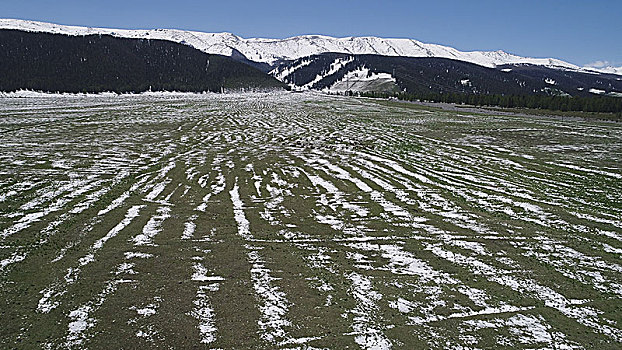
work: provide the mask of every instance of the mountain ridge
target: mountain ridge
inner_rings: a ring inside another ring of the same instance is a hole
[[[452,47],[421,42],[414,39],[394,38],[381,38],[373,36],[351,37],[338,38],[324,35],[307,35],[295,36],[283,39],[257,38],[243,38],[229,32],[213,33],[175,29],[123,29],[70,26],[44,22],[14,19],[0,19],[0,29],[11,29],[34,32],[42,32],[78,36],[104,34],[125,38],[167,40],[191,46],[206,53],[233,56],[238,52],[247,60],[274,66],[285,60],[292,60],[328,52],[355,54],[372,54],[402,57],[435,57],[452,59],[472,63],[491,68],[501,65],[512,64],[530,64],[584,72],[601,73],[601,69],[582,67],[554,58],[537,58],[523,57],[500,50],[494,51],[461,51]],[[613,68],[602,73],[622,74],[622,69]]]

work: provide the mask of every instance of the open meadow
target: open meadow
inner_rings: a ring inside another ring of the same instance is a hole
[[[621,349],[622,341],[622,123],[547,118],[486,115],[437,110],[405,103],[285,92],[268,94],[150,94],[130,96],[37,96],[26,98],[0,97],[0,348],[85,349],[141,349],[202,348],[243,349]]]

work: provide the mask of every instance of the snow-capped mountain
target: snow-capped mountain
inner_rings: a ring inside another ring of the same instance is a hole
[[[607,66],[609,67],[597,68],[586,67],[586,69],[593,70],[598,71],[596,72],[612,74],[622,75],[622,67],[617,67]]]
[[[273,65],[285,60],[292,60],[313,55],[329,52],[353,54],[374,54],[386,56],[421,57],[433,57],[446,58],[468,62],[487,67],[494,67],[505,64],[528,64],[562,68],[572,70],[584,70],[579,66],[553,58],[529,58],[517,56],[503,51],[479,51],[463,52],[451,47],[424,43],[411,39],[389,39],[374,37],[351,37],[339,38],[317,35],[306,35],[282,39],[242,38],[230,33],[209,33],[172,29],[137,30],[114,29],[68,26],[41,22],[11,19],[0,19],[0,29],[10,29],[34,32],[42,32],[77,36],[99,34],[106,34],[118,37],[167,40],[188,45],[207,53],[231,56],[238,52],[245,56],[248,60],[267,63]]]

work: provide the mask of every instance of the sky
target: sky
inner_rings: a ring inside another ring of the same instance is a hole
[[[461,50],[502,50],[522,56],[558,58],[575,64],[601,66],[605,65],[622,66],[622,0],[429,0],[425,1],[413,0],[305,0],[270,0],[250,1],[228,0],[211,1],[189,0],[109,0],[101,1],[79,0],[0,0],[0,18],[16,18],[85,26],[134,29],[174,28],[211,32],[230,32],[243,37],[283,38],[303,34],[320,34],[334,36],[368,36],[411,38],[424,42],[451,46]]]

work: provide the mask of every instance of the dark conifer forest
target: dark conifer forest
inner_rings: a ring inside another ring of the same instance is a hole
[[[618,98],[602,96],[586,97],[553,96],[541,95],[500,95],[478,94],[442,93],[389,93],[365,92],[360,96],[382,98],[394,97],[400,100],[409,101],[423,101],[462,104],[478,106],[495,106],[507,108],[522,108],[543,109],[555,111],[575,111],[609,113],[613,113],[622,114],[622,98]]]
[[[160,40],[118,38],[106,35],[70,36],[57,34],[35,33],[11,30],[0,30],[0,91],[11,91],[24,89],[53,92],[99,92],[110,91],[120,93],[152,90],[157,91],[221,91],[223,87],[227,89],[270,88],[285,88],[284,84],[257,69],[228,57],[217,55],[209,55],[186,45]]]
[[[370,73],[389,73],[396,79],[394,91],[368,91],[359,94],[370,97],[395,97],[399,99],[412,101],[417,100],[486,106],[515,107],[568,111],[602,112],[607,113],[622,113],[622,98],[595,94],[592,89],[596,89],[605,94],[622,91],[622,77],[609,74],[595,74],[531,65],[506,65],[495,68],[489,68],[466,62],[442,58],[393,57],[374,55],[352,55],[337,53],[326,53],[289,62],[282,62],[279,69],[300,65],[304,60],[311,61],[287,77],[287,81],[295,81],[297,85],[302,85],[315,81],[312,87],[318,89],[328,88],[338,81],[343,79],[347,72],[366,67]],[[329,71],[331,64],[337,59],[349,60],[344,67],[318,81],[316,77]]]

